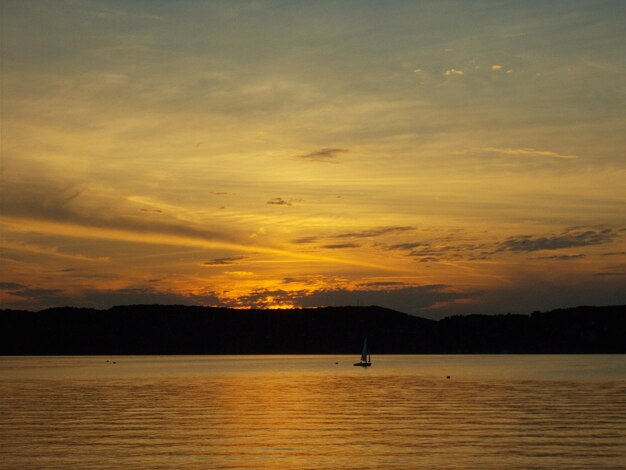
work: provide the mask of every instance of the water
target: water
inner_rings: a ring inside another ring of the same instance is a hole
[[[332,469],[396,468],[401,469],[626,469],[626,356],[378,356],[369,370],[351,366],[357,357],[337,356],[169,356],[161,357],[0,357],[0,469],[72,468],[109,468]]]

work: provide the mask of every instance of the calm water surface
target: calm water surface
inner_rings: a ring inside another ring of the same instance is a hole
[[[340,469],[373,468],[433,469],[626,469],[626,356],[378,356],[369,370],[351,366],[357,357],[337,356],[182,356],[134,357],[0,357],[0,468],[15,469],[109,468]]]

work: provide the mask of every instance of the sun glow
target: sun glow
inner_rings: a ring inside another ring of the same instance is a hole
[[[272,297],[267,297],[264,301],[265,308],[273,310],[292,309],[298,308],[298,306],[293,303],[286,302],[282,302],[274,303],[273,304],[274,300]]]

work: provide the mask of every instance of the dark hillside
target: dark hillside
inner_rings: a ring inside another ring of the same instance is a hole
[[[373,348],[390,353],[409,353],[428,352],[434,348],[433,333],[436,322],[377,307],[357,308],[353,307],[285,310],[237,310],[203,307],[139,305],[118,307],[105,311],[89,309],[57,308],[35,312],[5,311],[0,314],[0,353],[5,354],[256,354],[283,353],[351,353],[360,349],[364,336],[369,335]]]
[[[363,340],[367,335],[372,353],[626,353],[626,306],[600,307],[585,307],[524,315],[477,315],[449,317],[437,322],[378,307],[337,307],[285,310],[237,310],[206,307],[147,305],[133,305],[101,310],[65,307],[33,312],[0,309],[0,354],[64,355],[69,354],[278,354],[339,353],[358,354]]]
[[[438,322],[437,327],[438,344],[443,351],[451,353],[626,353],[626,306],[610,306],[608,307],[581,307],[543,312],[535,312],[529,316],[523,315],[476,315],[448,317]]]

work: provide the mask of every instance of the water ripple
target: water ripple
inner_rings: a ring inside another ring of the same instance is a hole
[[[186,468],[278,469],[283,468],[417,468],[552,469],[557,468],[624,469],[626,460],[626,378],[549,380],[544,378],[477,379],[480,373],[452,381],[426,374],[417,362],[414,368],[392,367],[377,373],[339,369],[324,374],[306,363],[298,373],[291,368],[281,369],[268,357],[251,368],[247,363],[238,373],[236,361],[231,361],[227,372],[214,365],[212,358],[205,358],[204,371],[177,375],[169,358],[165,373],[124,372],[78,377],[57,365],[55,374],[45,378],[11,376],[0,384],[0,440],[0,468]],[[415,361],[414,356],[396,360]]]

